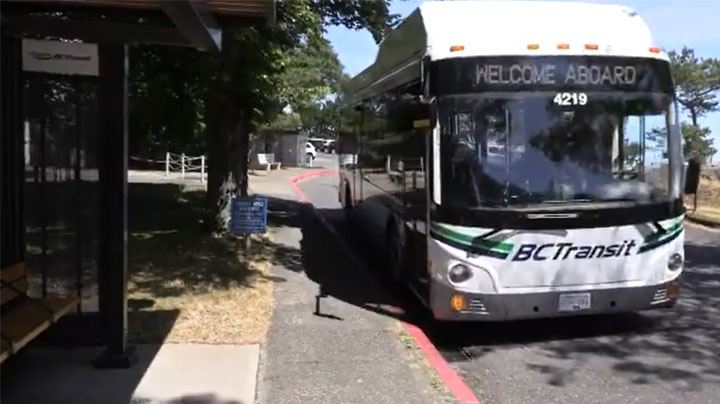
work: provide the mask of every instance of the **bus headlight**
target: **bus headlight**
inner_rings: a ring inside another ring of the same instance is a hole
[[[677,270],[681,268],[683,264],[683,259],[682,255],[678,253],[674,253],[669,257],[668,261],[667,266],[669,270],[673,271]]]
[[[461,264],[457,264],[450,268],[448,272],[448,276],[449,280],[453,283],[460,283],[466,281],[472,277],[472,271],[466,266]]]

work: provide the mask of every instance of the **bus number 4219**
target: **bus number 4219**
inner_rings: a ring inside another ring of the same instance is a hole
[[[554,98],[553,101],[555,104],[564,106],[579,105],[586,105],[588,100],[587,94],[583,93],[573,93],[564,92],[560,93],[557,93]]]

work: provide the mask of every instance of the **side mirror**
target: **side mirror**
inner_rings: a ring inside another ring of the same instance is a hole
[[[685,177],[684,194],[696,194],[699,186],[700,175],[700,171],[701,165],[699,159],[693,158],[688,161],[687,166],[685,173]]]

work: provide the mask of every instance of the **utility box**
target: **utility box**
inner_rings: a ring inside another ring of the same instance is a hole
[[[305,160],[305,146],[308,139],[307,133],[303,132],[294,132],[292,133],[284,133],[280,136],[280,140],[278,143],[280,150],[275,151],[277,161],[282,161],[283,166],[297,167],[306,165]]]
[[[273,153],[276,162],[282,163],[282,167],[299,167],[307,165],[305,160],[306,144],[309,137],[306,132],[298,130],[267,130],[255,139],[251,140],[250,152],[251,154],[250,159],[251,163],[255,161],[257,153]]]

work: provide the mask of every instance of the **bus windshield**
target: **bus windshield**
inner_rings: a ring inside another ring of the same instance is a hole
[[[538,206],[571,205],[587,206],[615,202],[652,203],[668,201],[679,196],[670,194],[671,182],[668,157],[669,110],[672,104],[668,93],[654,93],[601,91],[589,92],[538,91],[524,92],[458,94],[441,96],[438,101],[441,136],[441,177],[442,203],[460,207]]]

